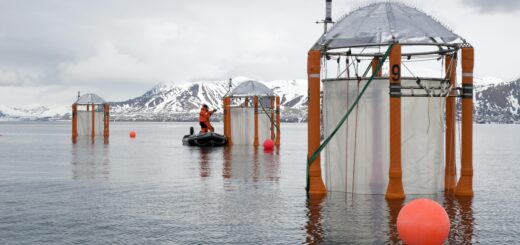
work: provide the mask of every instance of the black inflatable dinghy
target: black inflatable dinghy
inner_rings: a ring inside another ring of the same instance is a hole
[[[183,145],[196,146],[211,146],[209,147],[218,146],[224,146],[227,144],[227,140],[226,136],[212,132],[208,132],[203,134],[194,134],[194,131],[192,126],[190,129],[190,135],[185,135],[182,140],[183,144]]]

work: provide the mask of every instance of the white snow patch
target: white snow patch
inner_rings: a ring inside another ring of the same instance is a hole
[[[517,114],[520,107],[520,105],[518,99],[514,97],[512,93],[510,93],[510,94],[507,98],[507,99],[511,105],[511,107],[509,109],[512,114]]]

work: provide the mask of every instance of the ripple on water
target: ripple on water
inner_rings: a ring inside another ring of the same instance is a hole
[[[388,244],[400,242],[395,225],[397,215],[403,204],[422,196],[408,196],[404,202],[387,202],[382,195],[359,195],[331,193],[322,198],[307,198],[304,191],[305,179],[306,128],[296,124],[283,125],[282,147],[277,151],[269,153],[242,146],[212,149],[202,149],[180,146],[180,138],[191,124],[185,123],[113,123],[109,145],[102,142],[79,141],[74,146],[70,141],[68,123],[0,123],[0,156],[0,244],[19,243],[172,243],[189,244],[212,243],[251,243],[274,244],[320,243]],[[511,126],[475,125],[475,198],[467,200],[442,195],[427,196],[444,205],[452,222],[448,244],[482,243],[487,244],[516,244],[520,239],[516,231],[520,229],[519,197],[516,193],[520,154],[516,148],[520,143],[520,137],[510,137],[520,132],[520,128]],[[129,139],[127,133],[131,129],[136,130],[139,136],[135,139]]]

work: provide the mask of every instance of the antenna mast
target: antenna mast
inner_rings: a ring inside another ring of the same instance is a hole
[[[317,21],[316,23],[323,23],[324,25],[324,34],[327,33],[328,30],[327,25],[328,27],[328,23],[334,23],[332,20],[331,16],[332,0],[325,0],[326,2],[326,6],[325,19],[321,21]]]

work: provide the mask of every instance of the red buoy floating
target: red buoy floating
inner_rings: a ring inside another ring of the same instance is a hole
[[[263,143],[264,151],[272,151],[274,148],[274,141],[270,139],[266,139]]]
[[[420,244],[430,245],[437,244],[443,244],[449,234],[450,228],[450,221],[446,212],[442,206],[433,200],[423,198],[414,200],[403,207],[400,211],[397,218],[397,230],[403,243],[411,245]]]
[[[136,136],[136,132],[132,130],[131,132],[130,130],[130,134],[129,134],[131,138],[135,138]]]

